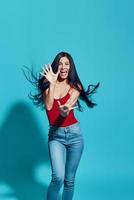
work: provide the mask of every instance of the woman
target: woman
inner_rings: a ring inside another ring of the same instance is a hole
[[[82,112],[82,108],[79,99],[84,101],[88,107],[92,108],[98,104],[93,103],[89,97],[95,92],[99,85],[99,83],[96,85],[89,85],[87,91],[85,91],[77,73],[73,60],[70,54],[66,52],[61,52],[56,55],[54,60],[51,65],[46,65],[42,72],[40,72],[39,78],[35,77],[32,72],[32,75],[37,82],[33,82],[29,79],[33,83],[38,87],[38,94],[34,95],[30,95],[36,105],[42,105],[45,107],[49,122],[48,145],[49,154],[51,166],[52,173],[51,174],[51,181],[48,188],[47,193],[47,200],[57,200],[60,192],[61,186],[64,185],[62,196],[62,200],[72,200],[74,193],[74,185],[76,172],[83,152],[84,146],[84,141],[83,134],[81,130],[80,125],[74,114],[74,109],[77,108]],[[90,86],[94,88],[90,92]]]

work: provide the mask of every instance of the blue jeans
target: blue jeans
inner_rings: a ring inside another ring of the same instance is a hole
[[[48,135],[48,147],[51,166],[52,172],[51,177],[51,181],[48,188],[47,193],[47,200],[57,200],[59,195],[61,186],[64,184],[64,189],[62,195],[62,200],[71,200],[73,199],[74,189],[74,184],[76,172],[78,167],[81,156],[83,151],[84,145],[83,133],[81,131],[79,124],[79,122],[76,123],[66,127],[60,127],[50,126],[50,127]]]

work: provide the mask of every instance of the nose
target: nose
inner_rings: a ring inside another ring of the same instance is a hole
[[[65,67],[64,63],[63,65],[62,63],[61,69],[64,69]]]

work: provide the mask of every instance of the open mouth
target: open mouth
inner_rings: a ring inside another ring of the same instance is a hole
[[[62,71],[60,71],[60,74],[63,76],[67,75],[68,71],[66,70]]]

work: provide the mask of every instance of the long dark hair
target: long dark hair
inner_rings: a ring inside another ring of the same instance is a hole
[[[59,60],[63,57],[67,57],[70,63],[70,68],[68,76],[68,83],[73,86],[73,87],[79,91],[80,91],[80,95],[78,101],[77,99],[78,110],[81,111],[83,110],[81,105],[79,99],[85,102],[88,107],[92,108],[98,104],[92,102],[91,97],[93,93],[95,93],[100,84],[99,82],[95,85],[92,84],[88,85],[88,87],[86,91],[85,90],[82,83],[81,82],[77,72],[75,66],[72,56],[69,53],[65,52],[61,52],[59,53],[58,53],[51,64],[53,72],[56,73],[58,70]],[[25,70],[22,68],[24,74],[27,80],[34,85],[37,91],[37,93],[35,94],[29,93],[29,98],[32,99],[33,103],[37,106],[41,106],[44,110],[45,107],[43,99],[43,92],[48,88],[50,83],[48,82],[46,78],[39,73],[35,75],[33,72],[33,68],[30,70],[27,66],[23,66],[24,68],[28,70],[28,74],[26,74]],[[81,90],[80,88],[81,85]]]

